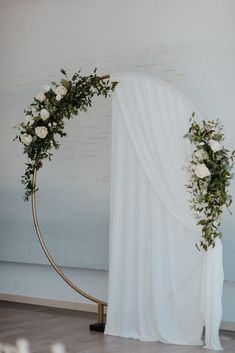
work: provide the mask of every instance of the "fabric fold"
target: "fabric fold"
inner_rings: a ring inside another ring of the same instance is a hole
[[[201,297],[201,308],[204,316],[205,324],[205,348],[218,350],[222,350],[219,338],[219,330],[220,324],[222,317],[222,296],[224,276],[223,268],[222,249],[222,244],[220,239],[217,239],[215,245],[213,249],[208,249],[208,251],[204,253],[203,264],[202,280]]]
[[[182,137],[188,129],[189,119],[195,109],[187,99],[174,88],[152,76],[134,73],[111,74],[111,79],[119,82],[114,92],[112,106],[112,147],[111,192],[110,247],[109,303],[106,329],[105,333],[119,336],[181,344],[201,344],[202,325],[206,324],[206,346],[219,347],[218,328],[220,320],[221,282],[215,274],[222,265],[219,251],[211,250],[212,255],[199,253],[194,246],[201,236],[190,211],[186,190],[187,176],[182,167],[188,163],[192,146]],[[217,298],[212,306],[208,293],[208,288],[205,283],[210,284],[212,290],[216,290]]]

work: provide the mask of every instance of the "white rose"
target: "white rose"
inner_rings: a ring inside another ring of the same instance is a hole
[[[33,125],[34,124],[34,120],[32,115],[26,115],[26,124],[30,125],[29,126],[29,127]]]
[[[32,112],[35,113],[37,112],[37,109],[34,105],[32,108]]]
[[[56,95],[60,95],[62,96],[66,95],[68,90],[67,89],[67,88],[62,85],[59,85],[55,90]]]
[[[202,179],[210,175],[211,174],[209,170],[204,163],[200,164],[201,163],[197,164],[194,170],[197,177],[201,179]]]
[[[208,158],[208,156],[207,152],[202,149],[197,150],[194,154],[194,155],[197,159],[202,161],[203,160]]]
[[[50,114],[46,109],[42,109],[40,112],[40,116],[43,121],[47,120],[49,118]]]
[[[21,135],[20,138],[23,144],[24,143],[25,145],[29,145],[32,141],[32,136],[25,133]]]
[[[45,94],[42,92],[40,93],[35,97],[38,101],[43,102],[46,98]]]
[[[49,85],[45,85],[43,88],[45,92],[46,92],[50,91],[51,87]]]
[[[39,126],[35,128],[35,132],[38,137],[43,139],[44,138],[45,138],[48,133],[48,131],[46,127],[42,126]]]
[[[59,101],[64,97],[60,94],[57,94],[56,96],[56,100]]]
[[[222,149],[222,146],[219,142],[212,139],[209,141],[209,145],[212,151],[215,152],[216,152]]]
[[[203,152],[205,152],[201,149],[199,150],[197,150],[194,155],[196,156],[194,157],[197,157],[199,159],[203,159],[203,154],[204,156]]]

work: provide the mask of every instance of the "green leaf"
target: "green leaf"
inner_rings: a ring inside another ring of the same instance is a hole
[[[60,72],[65,76],[67,76],[66,71],[62,68],[61,67]]]

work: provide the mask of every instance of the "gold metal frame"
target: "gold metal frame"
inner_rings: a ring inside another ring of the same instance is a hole
[[[105,323],[104,312],[104,307],[108,305],[107,304],[106,302],[98,299],[87,293],[83,291],[72,282],[63,272],[56,264],[49,251],[45,243],[42,235],[40,229],[37,214],[36,203],[36,199],[35,192],[33,192],[31,197],[32,211],[34,225],[38,239],[45,255],[54,269],[68,285],[78,293],[89,300],[98,304],[98,324],[103,324]],[[37,169],[34,169],[32,180],[32,185],[34,190],[36,190]],[[111,78],[109,74],[107,74],[103,76],[98,77],[102,80]]]
[[[89,300],[98,304],[98,323],[103,325],[105,321],[104,316],[104,307],[107,306],[107,303],[94,297],[91,295],[83,291],[72,282],[63,272],[56,264],[49,251],[45,243],[42,235],[40,229],[37,215],[36,202],[36,194],[37,193],[33,192],[31,198],[32,212],[34,225],[38,239],[43,250],[47,258],[54,269],[68,285],[78,293]],[[34,189],[36,189],[37,170],[35,168],[34,170],[32,180],[32,184]]]

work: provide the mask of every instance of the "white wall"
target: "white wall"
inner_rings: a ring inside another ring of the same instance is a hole
[[[71,302],[86,303],[92,303],[77,293],[65,283],[57,273],[53,270],[51,266],[6,262],[0,262],[0,293],[14,294],[20,296],[26,296],[35,298],[52,299]],[[61,268],[69,279],[70,279],[83,290],[101,300],[107,301],[107,297],[108,275],[107,271],[79,269],[71,268]]]
[[[70,74],[82,66],[84,74],[92,72],[95,66],[100,73],[123,71],[140,71],[155,75],[173,85],[187,96],[205,117],[220,118],[224,121],[228,148],[234,147],[235,122],[234,118],[235,54],[235,4],[233,0],[147,0],[143,1],[127,0],[101,0],[97,2],[89,0],[43,0],[39,1],[25,0],[1,0],[0,5],[0,39],[1,43],[0,90],[0,162],[3,167],[0,171],[1,212],[0,242],[1,254],[5,261],[0,263],[0,292],[55,298],[62,298],[66,300],[81,300],[45,265],[27,264],[10,262],[23,248],[25,261],[32,262],[39,255],[40,249],[34,236],[31,221],[30,209],[20,201],[23,191],[19,181],[23,168],[24,160],[20,146],[11,142],[14,136],[13,125],[23,119],[23,110],[45,83],[59,78],[58,69],[64,66]],[[235,239],[234,235],[235,219],[226,214],[223,222],[224,242],[225,287],[224,296],[224,321],[235,321]],[[79,179],[74,178],[79,175],[80,162],[76,160],[79,149],[70,138],[70,153],[60,158],[61,168],[47,168],[42,174],[44,196],[47,195],[55,180],[54,170],[64,173],[61,181],[57,180],[55,184],[61,190],[62,198],[55,198],[55,203],[59,203],[66,194],[79,187]],[[105,297],[107,292],[107,273],[103,271],[66,269],[72,277],[95,294]],[[98,196],[102,201],[103,214],[108,220],[108,182]],[[46,227],[52,217],[52,206],[46,202],[41,210]],[[80,207],[81,194],[77,193],[69,200],[71,208]],[[108,176],[109,155],[107,152],[105,159],[103,176]],[[67,129],[69,133],[74,134],[78,126],[76,122]],[[84,238],[91,243],[93,234]],[[235,196],[235,182],[230,191]],[[62,233],[59,238],[66,243],[66,239]],[[107,149],[109,145],[107,133],[106,145]],[[89,158],[85,166],[89,169]],[[92,200],[89,205],[94,204],[96,200]],[[10,228],[15,221],[15,228]],[[235,210],[235,202],[231,209]],[[53,234],[51,245],[55,239]],[[81,228],[76,234],[81,234]],[[106,114],[107,125],[109,119]],[[65,157],[67,161],[61,161]],[[93,214],[97,215],[93,208]]]

